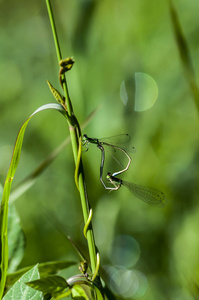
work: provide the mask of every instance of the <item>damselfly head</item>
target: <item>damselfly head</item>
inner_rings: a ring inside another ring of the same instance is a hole
[[[112,175],[110,174],[112,173],[107,173],[107,174],[106,178],[109,179],[110,179]]]
[[[84,145],[88,142],[88,138],[86,134],[84,134],[82,138],[82,144]]]

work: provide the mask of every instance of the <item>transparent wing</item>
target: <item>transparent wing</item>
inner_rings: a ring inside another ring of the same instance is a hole
[[[122,183],[125,187],[129,189],[129,191],[135,195],[137,197],[147,203],[153,206],[159,207],[163,207],[166,205],[167,201],[167,200],[163,192],[160,191],[155,189],[146,187],[141,185],[136,185],[138,184],[131,183],[124,181]]]
[[[130,145],[130,141],[131,139],[130,135],[126,134],[119,134],[121,135],[110,136],[112,137],[103,138],[99,139],[99,142],[103,144],[104,147],[109,146],[107,147],[112,148],[112,151],[114,151],[114,146],[124,149],[127,152],[136,152],[135,148]]]
[[[131,160],[131,158],[128,153],[131,152],[135,152],[135,148],[131,146],[130,145],[130,136],[127,134],[120,134],[122,135],[118,135],[110,137],[100,139],[94,138],[88,138],[85,134],[83,137],[83,146],[86,146],[87,150],[90,143],[96,145],[101,151],[106,150],[112,157],[123,169],[113,173],[113,175],[117,175],[122,173],[126,171],[129,167]],[[101,177],[102,179],[102,175],[104,166],[104,158],[102,159],[100,170]],[[125,166],[120,162],[124,160],[124,156],[128,160],[126,161]],[[104,153],[103,156],[105,155]]]
[[[104,142],[117,145],[119,146],[121,144],[125,144],[129,143],[131,138],[129,134],[119,134],[121,135],[117,135],[109,137],[99,139],[100,142]]]

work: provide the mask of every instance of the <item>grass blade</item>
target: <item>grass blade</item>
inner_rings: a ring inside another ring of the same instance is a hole
[[[172,0],[169,0],[169,6],[171,17],[174,32],[177,46],[179,51],[180,56],[182,65],[184,70],[185,77],[189,84],[190,89],[198,111],[199,113],[199,91],[195,77],[194,71],[191,59],[191,57],[188,45],[185,38],[177,13],[172,3]]]
[[[71,141],[70,136],[69,136],[54,150],[49,154],[45,160],[41,163],[29,174],[21,181],[14,187],[12,192],[10,195],[10,201],[13,202],[30,188],[33,186],[37,179],[58,156],[61,152]],[[94,110],[91,113],[83,123],[81,127],[83,129],[89,124],[99,109],[99,107]]]
[[[8,238],[7,234],[8,226],[8,208],[9,198],[12,182],[19,162],[21,151],[24,135],[27,126],[32,117],[37,113],[47,109],[54,109],[61,113],[66,117],[66,112],[60,104],[56,103],[47,104],[42,106],[35,111],[24,123],[20,129],[16,140],[11,162],[5,182],[3,194],[0,209],[0,299],[2,298],[4,290],[6,280],[6,276],[8,265]]]

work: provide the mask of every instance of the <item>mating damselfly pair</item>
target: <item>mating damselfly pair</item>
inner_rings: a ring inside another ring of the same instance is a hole
[[[100,139],[87,137],[86,133],[83,137],[82,142],[83,146],[86,146],[87,150],[88,150],[90,144],[95,144],[101,151],[100,177],[100,180],[104,187],[106,189],[110,191],[117,190],[123,185],[132,193],[137,197],[142,200],[151,205],[158,207],[164,207],[167,202],[166,196],[162,192],[152,188],[147,187],[133,183],[130,183],[119,178],[115,176],[117,176],[128,170],[131,162],[131,158],[128,152],[135,152],[135,148],[129,146],[130,138],[129,134],[125,134],[117,135],[112,137]],[[122,167],[122,165],[114,155],[114,152],[119,151],[127,157],[128,161],[126,167],[119,171],[112,173],[108,172],[106,176],[107,182],[113,185],[108,187],[103,180],[103,176],[105,157],[105,150],[109,152],[109,154],[112,149],[112,156]]]

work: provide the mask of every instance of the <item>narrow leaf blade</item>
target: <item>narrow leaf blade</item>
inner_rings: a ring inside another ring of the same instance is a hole
[[[54,150],[50,153],[42,163],[37,167],[26,177],[14,187],[10,196],[10,201],[14,201],[24,193],[30,188],[32,187],[38,178],[42,173],[56,158],[61,152],[70,142],[70,136],[69,136]],[[88,125],[95,115],[99,108],[97,108],[90,114],[81,126],[82,130],[83,129]]]
[[[192,62],[191,57],[190,51],[182,28],[180,22],[177,12],[173,4],[172,0],[169,0],[169,6],[172,24],[174,32],[175,38],[179,53],[184,72],[185,77],[189,85],[192,96],[195,102],[196,106],[199,112],[199,90],[196,79]]]
[[[37,113],[47,109],[52,109],[56,110],[61,113],[66,117],[66,112],[60,104],[56,103],[47,104],[42,106],[35,111],[24,123],[21,127],[16,140],[11,162],[5,182],[2,199],[0,209],[0,254],[1,252],[0,261],[0,300],[3,295],[6,279],[7,270],[8,266],[8,238],[7,234],[8,218],[8,205],[10,192],[13,179],[19,162],[21,151],[24,135],[27,126],[32,117]]]

